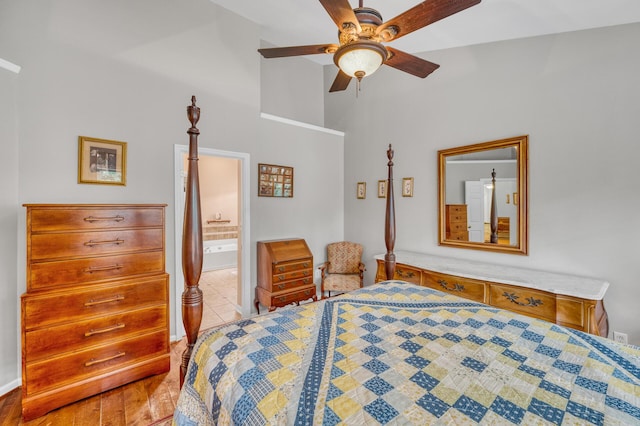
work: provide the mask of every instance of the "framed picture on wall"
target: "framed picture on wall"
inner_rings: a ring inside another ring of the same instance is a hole
[[[403,178],[402,181],[402,196],[405,197],[412,197],[413,195],[413,183],[414,179],[413,177],[409,177],[407,178]]]
[[[357,185],[357,198],[360,199],[365,199],[366,197],[366,182],[358,182]]]
[[[258,164],[258,196],[270,197],[291,198],[293,197],[293,167],[268,164]]]
[[[379,180],[378,183],[378,198],[386,198],[387,189],[386,187],[387,181],[385,180]]]
[[[126,185],[126,156],[127,142],[114,141],[83,136],[79,136],[78,149],[78,183],[97,184]]]

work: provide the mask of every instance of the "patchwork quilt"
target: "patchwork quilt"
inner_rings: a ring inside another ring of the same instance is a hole
[[[181,425],[235,424],[239,425],[432,424],[438,425],[497,424],[570,424],[623,425],[640,424],[640,348],[623,345],[601,338],[401,281],[387,281],[337,297],[238,321],[203,334],[196,344],[172,423]]]

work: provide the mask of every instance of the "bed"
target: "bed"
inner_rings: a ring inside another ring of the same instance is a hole
[[[344,295],[241,320],[204,332],[198,339],[187,331],[188,346],[183,357],[181,391],[173,421],[177,425],[238,424],[246,425],[287,424],[640,424],[640,348],[618,344],[609,340],[402,281],[388,280]],[[393,149],[387,150],[389,179],[385,226],[385,264],[387,279],[394,276],[395,213],[393,203]],[[199,330],[197,280],[186,281],[182,312],[186,330]],[[185,250],[190,257],[183,266],[195,263],[195,270],[184,274],[198,278],[197,258]]]

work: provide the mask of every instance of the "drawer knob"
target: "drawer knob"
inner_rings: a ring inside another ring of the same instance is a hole
[[[309,264],[310,263],[307,262],[303,263],[303,267],[306,268],[310,267],[309,266]]]
[[[286,285],[284,284],[277,284],[278,289],[281,290],[285,289]]]
[[[116,330],[125,328],[125,324],[121,323],[119,323],[114,325],[100,329],[92,329],[84,333],[85,337],[90,337],[94,335],[101,334]]]
[[[284,272],[285,268],[283,266],[279,266],[281,267],[278,267],[278,271],[280,272]]]
[[[286,296],[281,296],[278,298],[280,302],[285,302],[286,300]]]
[[[83,270],[83,272],[88,273],[98,272],[105,271],[121,269],[123,265],[116,264],[115,265],[111,265],[98,267],[90,267]]]
[[[127,354],[124,352],[120,352],[112,356],[100,359],[97,359],[93,358],[84,364],[86,368],[97,364],[102,363],[125,356]]]
[[[91,247],[100,245],[113,244],[119,245],[124,243],[125,241],[119,238],[115,240],[110,240],[96,241],[90,240],[84,243],[85,246]]]
[[[458,283],[453,283],[453,287],[449,287],[447,282],[445,280],[441,279],[437,281],[445,290],[451,291],[462,292],[465,290],[464,286]]]
[[[84,303],[84,306],[89,307],[112,302],[116,302],[121,301],[125,299],[125,297],[121,295],[117,295],[115,296],[103,299],[96,300],[92,299]]]
[[[516,300],[520,297],[513,293],[504,292],[503,295],[506,298],[511,302],[516,304],[520,306],[535,307],[542,305],[543,303],[541,300],[531,297],[524,299],[528,301],[528,303],[523,303]]]
[[[84,221],[92,223],[94,222],[103,221],[111,221],[120,222],[125,220],[124,216],[118,215],[117,216],[107,217],[101,217],[89,216],[84,218]]]
[[[309,278],[305,278],[303,281],[304,284],[308,284],[310,283],[310,279]]]
[[[283,275],[279,275],[278,278],[280,281],[284,281],[285,280],[285,276]]]
[[[303,271],[303,275],[306,276],[310,275],[309,274],[309,271]]]

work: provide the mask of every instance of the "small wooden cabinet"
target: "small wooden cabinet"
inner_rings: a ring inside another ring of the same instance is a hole
[[[165,272],[164,205],[75,205],[27,204],[27,292],[21,297],[22,335],[22,409],[24,420],[33,419],[61,406],[150,375],[168,371],[170,367],[169,342],[168,276]]]
[[[268,308],[272,312],[275,308],[309,299],[317,300],[316,287],[313,281],[313,257],[304,239],[284,239],[280,240],[262,241],[257,242],[257,281],[256,296],[254,304],[258,312],[260,303]]]
[[[396,252],[397,260],[394,278],[428,287],[478,302],[548,321],[604,337],[608,336],[608,318],[603,301],[604,292],[608,288],[608,283],[593,279],[515,268],[511,268],[406,252]],[[376,256],[377,262],[376,283],[386,279],[384,261],[381,256]],[[547,282],[553,289],[544,290],[527,286],[527,280]],[[459,269],[459,273],[443,273],[443,269],[449,272]],[[522,285],[509,284],[501,281],[517,282]],[[600,294],[588,294],[589,291]],[[584,283],[582,290],[579,286]]]
[[[467,212],[467,205],[463,204],[447,204],[445,207],[446,240],[468,241],[469,239],[468,235]]]

